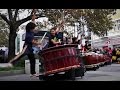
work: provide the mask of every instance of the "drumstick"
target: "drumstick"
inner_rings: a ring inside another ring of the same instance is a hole
[[[47,31],[42,38],[40,42],[42,42],[45,37],[47,33]]]
[[[22,52],[15,57],[11,60],[10,59],[10,63],[18,59],[25,51],[27,47],[27,45],[23,48]]]
[[[23,48],[22,52],[15,57],[11,60],[10,59],[10,63],[18,59],[25,51],[27,47],[27,45]],[[42,38],[41,41],[42,42],[45,37],[47,33],[47,31]]]

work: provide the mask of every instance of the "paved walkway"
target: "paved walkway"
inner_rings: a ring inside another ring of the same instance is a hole
[[[30,75],[26,74],[20,74],[20,75],[6,76],[4,76],[0,77],[0,81],[40,81],[39,78],[40,77],[30,77]]]
[[[88,71],[86,72],[84,77],[82,79],[79,77],[77,77],[75,81],[120,81],[120,64],[111,64],[113,65],[109,65],[101,67],[95,71]],[[0,77],[0,81],[40,81],[39,78],[40,77],[30,77],[30,75],[26,74],[19,74],[21,75],[6,76],[2,76]]]

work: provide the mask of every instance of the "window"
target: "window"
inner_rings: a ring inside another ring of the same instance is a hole
[[[116,24],[114,24],[113,29],[116,30]]]
[[[26,34],[24,33],[22,36],[22,41],[26,40],[25,39]]]
[[[118,20],[118,23],[120,23],[120,20]]]
[[[120,24],[118,24],[118,30],[120,30]]]
[[[120,20],[116,20],[114,23],[114,30],[120,30]]]
[[[16,45],[17,43],[16,48],[17,52],[21,51],[20,50],[20,35],[17,36],[17,40]]]

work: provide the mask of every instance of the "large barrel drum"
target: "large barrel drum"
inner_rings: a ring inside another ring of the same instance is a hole
[[[93,68],[95,70],[99,68],[99,64],[98,57],[99,59],[98,55],[97,55],[94,53],[86,53],[84,57],[84,61],[86,69],[87,68]]]
[[[89,55],[85,56],[85,61],[86,59],[85,64],[86,65],[90,65],[99,63],[99,62],[96,55]]]
[[[105,62],[104,57],[103,55],[98,55],[98,61],[101,62]]]
[[[111,64],[112,62],[112,58],[107,55],[104,55],[105,64]]]
[[[43,62],[45,74],[46,75],[57,73],[63,71],[69,70],[69,69],[81,67],[80,66],[78,59],[76,55],[77,55],[77,52],[75,46],[76,48],[76,45],[72,45],[72,44],[70,45],[61,45],[45,49],[41,52],[41,55],[43,59]]]

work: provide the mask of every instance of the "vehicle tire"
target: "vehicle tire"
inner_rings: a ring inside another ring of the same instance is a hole
[[[67,71],[66,70],[65,75],[66,79],[75,80],[75,69],[71,69]]]
[[[39,80],[46,81],[51,81],[51,77],[47,75],[39,75]]]
[[[44,80],[44,76],[43,75],[39,75],[39,80]]]
[[[97,65],[97,69],[99,69],[99,65]]]
[[[80,67],[80,68],[75,69],[75,77],[79,77],[80,75],[80,77],[84,76],[85,71],[84,67]]]
[[[97,69],[97,67],[93,67],[93,70],[96,71]]]

